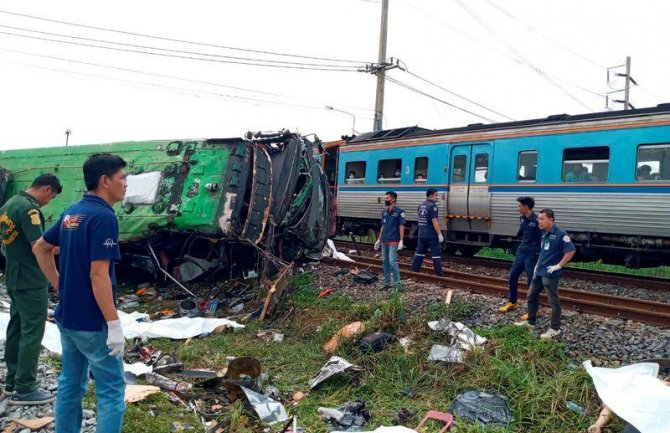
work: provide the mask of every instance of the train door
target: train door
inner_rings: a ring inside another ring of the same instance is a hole
[[[490,216],[490,195],[489,188],[491,176],[490,170],[491,164],[492,146],[489,142],[470,145],[456,145],[451,147],[450,156],[449,182],[450,186],[447,202],[447,214],[449,218],[449,230],[488,233]]]

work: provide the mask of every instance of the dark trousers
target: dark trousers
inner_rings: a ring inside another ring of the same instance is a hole
[[[559,331],[561,323],[561,307],[558,292],[558,288],[559,278],[551,278],[535,276],[532,280],[527,296],[528,312],[528,324],[535,325],[537,313],[539,306],[539,300],[540,294],[543,288],[547,290],[552,311],[551,314],[551,328]]]
[[[441,264],[441,246],[438,238],[431,239],[419,238],[418,241],[418,245],[413,259],[411,271],[415,272],[419,272],[426,254],[430,250],[432,260],[435,274],[439,276],[443,276]]]
[[[509,302],[516,303],[518,299],[518,281],[521,273],[525,271],[527,280],[529,286],[533,279],[534,268],[540,255],[535,253],[525,254],[521,252],[518,252],[512,265],[510,271],[508,284],[509,290]]]
[[[41,342],[44,334],[48,303],[48,291],[47,287],[40,289],[18,290],[7,287],[11,301],[10,312],[10,319],[6,333],[5,350],[5,360],[7,367],[6,387],[20,393],[26,393],[34,391],[37,387],[37,370],[39,355],[41,351]]]

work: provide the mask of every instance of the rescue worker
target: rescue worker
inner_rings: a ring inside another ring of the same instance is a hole
[[[405,216],[405,211],[396,205],[397,199],[397,194],[393,191],[388,191],[385,195],[385,208],[382,214],[381,226],[379,237],[374,246],[375,251],[381,249],[384,273],[384,288],[391,287],[391,280],[393,279],[394,288],[399,291],[402,287],[397,259],[398,252],[404,248]]]
[[[561,307],[558,292],[558,286],[563,267],[571,260],[575,253],[576,249],[568,234],[554,223],[555,216],[552,209],[544,209],[539,212],[538,223],[543,232],[541,240],[541,248],[539,258],[534,270],[534,275],[527,294],[528,313],[526,319],[514,324],[518,326],[534,327],[539,306],[539,297],[543,288],[547,290],[551,306],[551,327],[541,335],[541,339],[551,339],[561,335]]]
[[[437,189],[429,188],[426,193],[426,200],[418,206],[418,245],[412,263],[412,272],[419,272],[427,251],[430,250],[435,275],[443,276],[441,264],[441,244],[445,241],[439,224],[437,203],[439,198]]]
[[[508,285],[509,289],[508,302],[499,308],[500,312],[505,313],[511,310],[519,307],[518,302],[518,281],[522,272],[525,271],[527,280],[529,286],[533,279],[533,270],[537,262],[540,251],[540,245],[542,232],[538,224],[538,218],[537,214],[533,212],[535,202],[532,197],[520,197],[516,199],[518,201],[517,210],[520,214],[520,228],[517,236],[521,236],[521,243],[517,250],[515,259],[510,270]]]
[[[7,366],[7,374],[3,394],[10,396],[8,404],[19,405],[37,405],[51,402],[56,398],[49,393],[38,389],[37,369],[42,340],[45,330],[48,302],[48,281],[40,269],[32,250],[32,246],[42,235],[44,228],[44,219],[40,207],[47,204],[63,191],[59,178],[51,174],[42,174],[36,178],[28,189],[9,199],[0,210],[0,227],[2,235],[2,247],[6,260],[6,287],[11,301],[10,318],[6,332],[5,351],[5,362]]]
[[[55,407],[56,433],[80,433],[82,419],[82,400],[86,392],[89,368],[95,377],[97,404],[97,432],[120,433],[125,410],[124,397],[125,388],[123,358],[125,341],[116,307],[116,281],[113,263],[120,259],[118,222],[112,206],[124,199],[126,188],[125,161],[120,157],[106,153],[90,155],[82,167],[87,191],[81,200],[69,206],[54,225],[38,240],[33,249],[42,270],[52,283],[60,285],[60,299],[54,315],[61,334],[62,354],[62,367],[58,385],[58,395]],[[61,247],[59,261],[60,275],[56,269],[52,252],[57,246]]]

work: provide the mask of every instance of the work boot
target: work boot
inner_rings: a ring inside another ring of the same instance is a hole
[[[535,325],[534,324],[530,324],[527,320],[524,320],[520,321],[514,322],[514,325],[520,327],[526,327],[532,329],[534,329]]]
[[[540,338],[545,340],[549,340],[557,337],[561,335],[562,333],[561,329],[557,330],[549,328],[545,333],[541,334]]]
[[[16,392],[10,397],[9,402],[10,405],[21,405],[25,406],[32,405],[41,405],[50,403],[54,401],[56,397],[48,393],[41,390],[35,390],[35,391],[27,393],[20,394]]]
[[[508,312],[508,311],[519,308],[519,304],[517,302],[511,303],[513,302],[507,302],[506,304],[498,308],[499,312],[504,313]]]

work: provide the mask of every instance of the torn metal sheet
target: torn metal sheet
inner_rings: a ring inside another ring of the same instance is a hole
[[[311,378],[308,383],[312,389],[328,379],[336,375],[349,370],[354,371],[362,371],[362,368],[350,363],[341,357],[336,356],[332,356],[316,375]]]
[[[159,186],[162,179],[162,171],[154,171],[140,174],[131,174],[126,177],[127,183],[127,188],[124,200],[123,201],[123,206],[134,205],[152,205],[156,202]]]
[[[241,387],[249,402],[261,420],[263,422],[270,425],[288,420],[287,412],[281,403],[271,398],[247,388]]]
[[[446,332],[451,336],[451,346],[459,348],[468,351],[472,350],[474,347],[482,345],[486,343],[487,339],[476,334],[461,322],[453,322],[445,318],[438,321],[428,322],[428,326],[432,329],[437,331]]]
[[[431,361],[439,361],[455,363],[462,363],[463,361],[464,353],[461,349],[448,346],[440,345],[436,344],[431,347],[431,350],[427,360]]]
[[[262,145],[256,144],[253,150],[253,165],[251,190],[249,194],[249,207],[241,237],[257,244],[262,240],[270,212],[272,193],[272,167],[270,157],[268,153]]]
[[[499,424],[507,426],[512,422],[513,418],[506,397],[498,395],[493,395],[485,392],[471,390],[473,391],[467,391],[457,396],[452,405],[451,410],[455,415],[476,423],[483,425]]]

